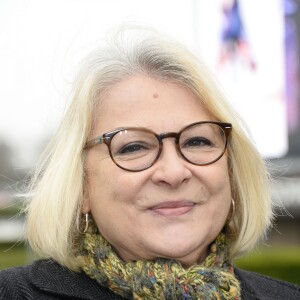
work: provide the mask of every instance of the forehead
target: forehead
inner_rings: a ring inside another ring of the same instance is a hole
[[[137,75],[118,82],[103,95],[96,112],[97,117],[93,131],[97,134],[109,131],[119,127],[130,126],[146,127],[158,132],[179,130],[183,127],[190,123],[200,121],[213,120],[212,116],[205,110],[197,97],[189,90],[181,85],[175,83],[158,80],[153,78],[141,75]]]

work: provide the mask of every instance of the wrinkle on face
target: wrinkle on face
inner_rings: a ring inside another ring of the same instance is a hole
[[[197,166],[189,163],[177,155],[174,141],[166,139],[164,143],[168,151],[164,151],[156,163],[148,169],[140,172],[130,172],[123,170],[116,166],[109,156],[108,150],[104,148],[108,155],[97,157],[102,153],[92,150],[87,152],[87,186],[89,193],[88,208],[92,213],[100,231],[115,248],[124,260],[143,259],[154,259],[158,257],[175,258],[187,266],[202,260],[205,256],[209,245],[223,228],[229,211],[231,199],[227,159],[227,152],[219,161],[207,166]],[[98,118],[91,134],[91,138],[120,127],[134,126],[145,127],[158,133],[165,132],[177,132],[188,124],[200,121],[216,121],[203,107],[194,94],[178,84],[170,83],[139,75],[124,80],[113,86],[99,105]],[[170,200],[187,200],[197,203],[193,209],[188,214],[175,217],[163,217],[150,210],[151,205]],[[182,178],[176,181],[172,175],[176,171]],[[159,94],[159,101],[152,101],[157,98],[153,98],[155,93]]]

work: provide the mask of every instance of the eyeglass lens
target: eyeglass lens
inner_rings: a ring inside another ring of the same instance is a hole
[[[116,164],[122,168],[132,171],[136,171],[143,170],[151,166],[157,159],[161,151],[159,137],[149,131],[138,129],[124,129],[113,136],[110,145],[110,149],[111,155]],[[226,146],[226,136],[223,130],[219,125],[211,123],[201,123],[185,128],[180,134],[178,142],[178,147],[181,154],[185,159],[191,163],[198,165],[205,165],[213,162],[220,158],[223,154]]]

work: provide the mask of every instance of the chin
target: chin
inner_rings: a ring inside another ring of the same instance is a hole
[[[148,239],[146,244],[144,244],[145,247],[148,246],[148,249],[154,254],[155,258],[160,257],[176,260],[180,262],[184,265],[190,265],[199,262],[203,261],[207,254],[208,247],[210,243],[210,241],[214,239],[214,235],[209,234],[201,234],[201,230],[193,231],[187,229],[181,230],[177,226],[176,230],[163,230],[159,233],[152,235],[150,240]]]
[[[156,255],[156,258],[160,257],[179,261],[182,265],[187,266],[189,266],[196,263],[201,260],[202,257],[204,252],[206,253],[206,249],[203,249],[200,247],[195,246],[195,243],[177,243],[173,241],[172,243],[165,242],[165,244],[161,247],[156,247],[155,251]]]

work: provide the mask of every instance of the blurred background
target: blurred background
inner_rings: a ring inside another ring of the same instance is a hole
[[[124,23],[139,24],[154,27],[184,43],[190,50],[203,59],[223,88],[229,100],[246,121],[252,137],[260,152],[268,163],[272,176],[272,197],[277,206],[277,218],[267,241],[249,255],[235,261],[238,266],[300,284],[300,127],[299,60],[300,0],[237,0],[218,0],[214,1],[196,0],[175,1],[171,0],[50,0],[0,0],[0,237],[0,269],[30,263],[34,257],[25,243],[24,216],[18,213],[23,199],[16,194],[23,192],[40,153],[55,130],[68,102],[72,79],[79,61],[95,46],[100,43],[110,29]]]

